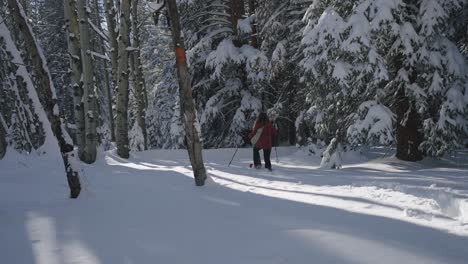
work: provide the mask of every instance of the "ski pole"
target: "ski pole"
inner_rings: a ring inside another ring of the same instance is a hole
[[[279,160],[277,151],[277,147],[275,146],[276,160],[277,163],[279,163]]]
[[[237,145],[236,149],[233,155],[231,160],[228,165],[228,168],[230,166],[238,150],[239,146]]]

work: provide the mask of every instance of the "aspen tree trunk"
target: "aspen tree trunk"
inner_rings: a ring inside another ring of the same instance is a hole
[[[90,51],[90,42],[88,20],[88,12],[89,8],[86,0],[77,0],[77,11],[79,23],[82,69],[83,93],[83,98],[85,126],[85,146],[83,156],[80,157],[82,161],[89,164],[95,162],[97,153],[97,122],[96,95],[93,80],[93,76],[92,61]]]
[[[118,46],[116,30],[116,8],[113,0],[104,0],[105,4],[105,8],[107,27],[109,38],[110,54],[112,73],[112,77],[113,89],[117,88],[118,80]]]
[[[23,8],[24,13],[26,17],[29,15],[28,12],[29,11],[28,8],[29,1],[27,0],[19,0],[19,2],[18,2]]]
[[[121,10],[119,37],[118,49],[119,53],[118,70],[118,80],[117,103],[116,133],[117,152],[120,157],[125,158],[129,158],[129,149],[128,126],[128,109],[129,87],[129,54],[128,49],[130,45],[129,27],[130,27],[130,0],[121,0],[120,6]]]
[[[199,127],[196,117],[196,111],[192,95],[191,79],[186,60],[184,44],[181,33],[180,23],[176,0],[166,0],[170,20],[170,24],[172,29],[173,40],[176,56],[176,62],[179,78],[180,100],[186,135],[186,139],[188,152],[194,174],[195,182],[196,186],[203,186],[207,177],[202,154],[202,148],[199,136],[198,126]]]
[[[123,0],[115,0],[115,4],[116,10],[115,14],[118,14],[121,10],[121,1]],[[117,20],[117,24],[121,21],[119,21]],[[117,17],[115,18],[117,19]]]
[[[104,0],[107,26],[109,37],[110,54],[112,74],[112,91],[115,91],[118,84],[118,46],[116,28],[116,14],[117,14],[115,5],[113,0]],[[115,123],[113,118],[112,120],[114,128],[111,135],[112,141],[116,142],[115,129]],[[121,0],[116,0],[119,1]]]
[[[79,29],[78,20],[76,12],[76,5],[74,0],[64,0],[64,10],[68,41],[68,50],[70,58],[71,78],[73,93],[73,100],[76,131],[76,144],[78,147],[78,154],[81,158],[84,154],[85,142],[85,135],[84,131],[85,129],[84,106],[82,101],[83,93],[83,88],[81,84],[82,69],[81,64],[81,55],[79,39]]]
[[[67,142],[68,135],[59,116],[57,102],[54,90],[55,89],[49,73],[46,67],[45,68],[46,62],[42,56],[30,26],[28,23],[21,5],[15,0],[8,0],[8,3],[11,13],[19,31],[22,35],[24,39],[25,48],[28,52],[29,57],[31,62],[33,71],[38,83],[35,85],[39,99],[46,113],[51,125],[51,129],[57,139],[65,169],[71,198],[76,198],[80,195],[81,188],[78,171],[76,170],[70,162],[70,158],[73,154],[73,146],[71,142]]]
[[[107,73],[108,65],[108,61],[104,59],[103,65],[104,63],[104,68],[105,72],[104,77],[105,88],[108,105],[107,105],[109,117],[109,129],[111,133],[111,141],[115,141],[115,132],[113,115],[112,100],[112,90],[111,83],[109,79],[109,74]],[[101,32],[103,31],[101,18],[99,12],[100,11],[99,6],[98,0],[94,0],[94,9],[96,10],[97,14],[95,19],[96,25]],[[98,43],[100,52],[104,55],[106,53],[105,44],[104,40],[102,38],[98,38]]]
[[[116,20],[115,22],[116,10],[113,0],[105,0],[105,8],[107,27],[108,32],[109,36],[109,42],[111,58],[111,62],[113,78],[113,82],[115,87],[117,86],[118,78],[118,46],[116,30]]]
[[[132,5],[132,22],[133,44],[134,49],[132,53],[133,65],[133,76],[135,92],[135,95],[137,103],[137,122],[143,134],[144,138],[144,149],[147,150],[147,134],[145,117],[146,113],[146,101],[145,97],[143,76],[141,62],[139,27],[138,26],[138,0],[133,0]]]

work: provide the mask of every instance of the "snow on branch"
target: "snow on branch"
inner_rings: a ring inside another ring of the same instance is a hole
[[[103,32],[88,18],[88,22],[91,27],[104,41],[109,42],[109,37]]]
[[[98,53],[93,51],[88,51],[91,56],[93,59],[98,58],[102,59],[106,61],[109,61],[110,63],[110,59],[107,55]]]
[[[355,145],[365,143],[388,145],[394,140],[393,133],[393,125],[395,117],[391,110],[387,107],[375,101],[366,101],[359,106],[358,112],[355,116],[353,124],[348,128],[347,133],[350,143]]]
[[[252,25],[256,19],[255,14],[244,19],[239,19],[238,22],[237,29],[242,33],[246,34],[250,34],[253,32]]]
[[[162,3],[152,2],[147,2],[147,5],[150,10],[150,11],[155,12],[159,12],[163,7],[164,9],[165,4],[164,0]]]

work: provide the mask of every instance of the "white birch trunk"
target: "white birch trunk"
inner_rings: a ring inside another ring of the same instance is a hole
[[[90,51],[90,43],[88,19],[88,8],[86,0],[77,0],[77,12],[79,21],[80,41],[81,51],[82,71],[83,93],[83,97],[82,99],[84,107],[85,131],[85,146],[83,156],[79,158],[86,163],[91,163],[95,162],[97,153],[97,136],[96,95],[93,82],[93,76],[92,61]]]
[[[118,46],[116,30],[116,8],[114,4],[113,0],[105,0],[105,7],[107,27],[109,37],[110,55],[112,71],[112,76],[113,88],[117,87],[118,79]]]
[[[195,182],[196,186],[203,186],[207,177],[202,154],[202,149],[198,127],[198,122],[196,118],[196,111],[192,95],[191,77],[188,71],[184,45],[181,33],[179,17],[176,0],[167,0],[168,11],[170,18],[170,23],[172,30],[173,40],[176,56],[176,64],[179,76],[179,83],[181,108],[186,134],[186,140],[188,152],[194,174]]]
[[[104,67],[106,71],[104,75],[105,81],[105,88],[108,105],[107,105],[109,117],[109,129],[111,133],[111,141],[115,141],[115,133],[114,118],[112,104],[112,87],[111,82],[109,79],[109,75],[107,71],[108,67],[108,61],[104,59]],[[106,51],[105,46],[105,42],[101,37],[98,40],[100,53],[105,55]],[[96,16],[96,22],[95,20],[96,25],[101,32],[103,32],[102,23],[101,18],[99,12]],[[99,9],[99,5],[98,0],[94,0],[94,8],[97,12]],[[109,40],[109,42],[116,42],[116,38],[115,40]],[[115,38],[115,32],[113,37]],[[112,58],[112,52],[110,52]],[[111,64],[112,66],[112,61]]]
[[[71,198],[76,198],[80,195],[81,187],[78,172],[70,161],[73,151],[73,145],[67,141],[69,137],[60,118],[58,109],[57,100],[54,91],[54,86],[50,75],[47,68],[45,59],[42,55],[31,28],[26,19],[23,9],[17,0],[8,0],[8,6],[19,31],[22,35],[24,39],[25,49],[29,52],[24,56],[28,56],[31,62],[32,70],[37,81],[35,87],[40,101],[50,122],[52,132],[57,140],[60,150],[66,173]]]
[[[112,77],[112,91],[115,92],[118,85],[118,46],[116,28],[116,8],[113,0],[104,0],[106,17],[107,27],[108,32],[109,36],[109,45],[110,49],[109,52],[111,61]],[[112,132],[112,141],[116,141],[115,130],[115,122],[114,124],[114,128]]]
[[[129,53],[127,49],[130,47],[129,25],[130,25],[130,0],[121,0],[120,7],[121,7],[121,11],[118,50],[119,57],[118,64],[118,79],[117,102],[116,134],[117,152],[120,157],[125,158],[129,158],[129,149],[128,126],[128,109],[129,87]]]
[[[74,0],[64,0],[64,10],[68,41],[68,50],[70,57],[71,79],[71,84],[73,91],[73,103],[76,131],[76,144],[78,147],[78,154],[81,158],[84,154],[85,144],[86,142],[84,130],[85,130],[84,106],[82,101],[83,93],[83,88],[81,82],[82,71],[81,62],[81,58],[79,38],[79,31],[78,18],[76,12],[76,4]]]
[[[135,95],[137,103],[137,122],[142,132],[144,139],[144,149],[147,150],[147,141],[146,118],[145,120],[146,112],[146,105],[143,76],[141,63],[140,50],[140,40],[138,22],[138,0],[133,0],[132,7],[132,22],[133,44],[134,51],[132,52],[133,62],[133,76],[135,92]]]

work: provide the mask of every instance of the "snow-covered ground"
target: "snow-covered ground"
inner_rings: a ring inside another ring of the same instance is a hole
[[[349,154],[344,157],[345,164],[342,170],[318,170],[320,160],[293,147],[278,148],[279,162],[273,162],[274,172],[247,168],[251,158],[250,149],[240,149],[231,167],[226,167],[234,150],[230,149],[204,151],[207,169],[213,181],[201,188],[194,186],[186,152],[182,150],[135,152],[130,160],[119,159],[112,151],[102,154],[96,164],[84,167],[81,173],[84,190],[78,200],[67,199],[67,188],[59,155],[26,157],[10,152],[0,163],[0,263],[35,263],[44,264],[67,263],[110,263],[114,264],[147,263],[259,264],[294,263],[468,263],[468,153],[461,152],[455,157],[445,160],[428,160],[418,163],[405,163],[388,156],[387,150],[374,150],[364,155]]]

